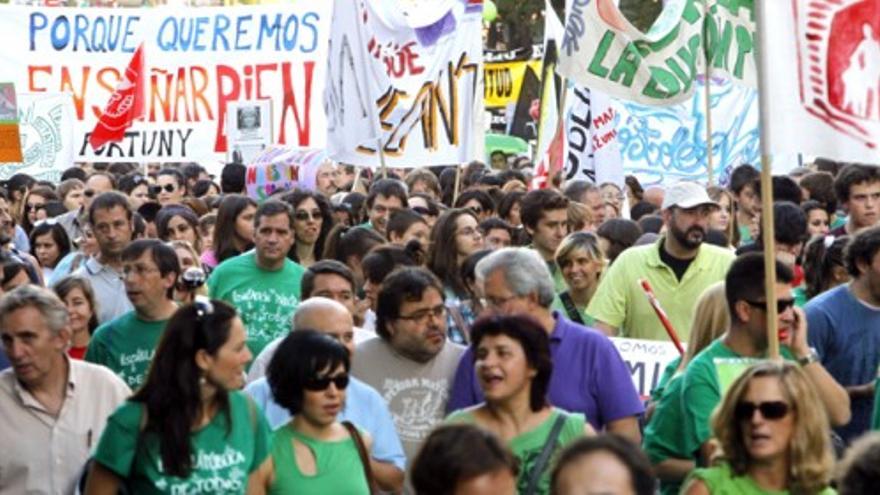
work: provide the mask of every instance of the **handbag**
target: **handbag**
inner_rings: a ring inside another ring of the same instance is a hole
[[[379,492],[372,471],[369,455],[362,437],[357,428],[350,421],[345,421],[341,423],[346,429],[354,441],[362,464],[369,489],[371,494],[375,494]]]

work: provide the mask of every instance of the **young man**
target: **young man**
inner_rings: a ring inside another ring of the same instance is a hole
[[[834,188],[838,200],[848,213],[848,219],[845,224],[832,230],[830,234],[835,236],[854,235],[863,229],[876,226],[880,220],[880,167],[871,165],[851,164],[842,169],[834,182]]]
[[[655,243],[629,248],[621,253],[603,276],[586,312],[596,319],[596,327],[611,336],[668,341],[668,335],[644,293],[639,281],[646,278],[681,339],[686,340],[690,330],[694,303],[707,286],[722,280],[734,255],[726,249],[704,243],[711,214],[718,207],[699,184],[682,182],[669,187],[666,191],[662,213],[668,232]]]
[[[292,209],[288,204],[277,200],[269,200],[259,206],[254,217],[254,238],[255,250],[224,261],[212,272],[208,280],[208,289],[212,298],[224,300],[236,307],[248,332],[248,345],[253,355],[258,355],[266,345],[276,338],[286,335],[289,329],[289,323],[301,299],[300,284],[305,269],[286,257],[294,241],[294,233]]]
[[[173,299],[174,286],[181,270],[175,250],[159,240],[144,239],[132,242],[121,254],[123,266],[122,270],[126,296],[135,309],[97,328],[89,344],[85,357],[86,361],[106,366],[124,380],[129,387],[136,389],[144,382],[153,356],[166,324],[178,307]]]
[[[737,222],[739,226],[741,243],[746,244],[752,242],[757,232],[761,211],[761,204],[758,191],[755,187],[756,181],[760,179],[760,172],[749,164],[743,164],[733,170],[730,181],[730,189],[734,196],[737,206],[736,210]]]
[[[123,381],[106,368],[70,358],[65,353],[70,340],[67,310],[55,294],[45,288],[29,285],[16,289],[0,298],[0,331],[3,346],[13,366],[0,373],[0,436],[4,448],[0,449],[0,493],[73,493],[83,467],[104,429],[107,417],[132,393]]]
[[[377,332],[381,338],[368,340],[357,347],[358,359],[353,363],[351,373],[379,391],[389,406],[407,458],[413,459],[422,441],[445,417],[447,402],[455,371],[464,348],[446,340],[446,311],[442,284],[434,275],[422,268],[403,268],[388,276],[384,281],[378,296],[377,311]]]
[[[681,394],[682,421],[674,426],[674,431],[667,431],[660,434],[683,437],[682,451],[693,455],[693,460],[708,459],[713,447],[709,443],[711,435],[710,417],[729,386],[751,363],[765,358],[768,346],[766,304],[776,304],[778,311],[778,330],[791,343],[781,349],[783,357],[800,363],[818,392],[833,425],[847,424],[850,417],[849,399],[845,391],[828,373],[808,346],[807,324],[803,312],[795,306],[791,292],[792,270],[781,262],[776,262],[777,282],[774,294],[767,297],[764,288],[765,260],[762,253],[748,253],[735,260],[725,278],[725,290],[731,321],[728,331],[693,358],[685,369]]]
[[[569,411],[582,413],[597,431],[604,430],[618,434],[638,444],[640,440],[638,417],[645,410],[630,377],[630,372],[611,341],[600,333],[577,324],[550,309],[555,295],[550,275],[545,264],[534,251],[526,248],[508,248],[496,251],[480,261],[476,267],[477,284],[481,286],[487,308],[502,314],[528,314],[542,324],[550,339],[550,348],[554,369],[549,385],[548,398],[552,404]],[[459,363],[449,405],[450,411],[474,405],[484,400],[474,370],[472,353],[468,349]]]
[[[75,272],[89,280],[94,291],[98,307],[97,316],[99,324],[103,324],[131,311],[133,307],[127,298],[121,296],[125,293],[125,286],[123,282],[121,254],[132,240],[133,233],[132,212],[127,197],[115,191],[101,193],[89,205],[89,221],[99,249],[97,256],[91,257]]]
[[[554,190],[546,189],[529,191],[523,198],[521,204],[521,219],[527,233],[531,236],[532,242],[531,247],[536,250],[546,264],[553,278],[555,292],[559,294],[567,289],[563,275],[556,265],[555,260],[555,253],[559,245],[568,233],[568,216],[567,212],[569,200]]]
[[[369,220],[366,225],[371,227],[384,237],[386,236],[386,226],[390,216],[393,211],[405,208],[408,204],[406,187],[404,183],[396,179],[379,179],[371,186],[365,202],[368,213]]]
[[[845,250],[845,265],[853,280],[848,284],[844,284],[819,295],[806,304],[805,311],[810,330],[809,341],[833,377],[846,388],[852,401],[852,421],[837,431],[845,441],[849,442],[869,429],[874,396],[874,381],[880,361],[880,270],[880,227],[875,227],[858,233]]]

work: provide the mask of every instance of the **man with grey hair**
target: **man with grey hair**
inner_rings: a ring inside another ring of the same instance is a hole
[[[597,226],[602,224],[605,219],[605,204],[602,198],[600,188],[593,183],[583,179],[578,179],[567,182],[563,193],[569,200],[583,204],[588,207],[592,214],[593,220],[593,224]]]
[[[537,253],[528,248],[505,248],[492,253],[478,263],[476,267],[477,282],[482,288],[485,308],[503,315],[525,314],[535,318],[549,334],[551,355],[554,367],[549,386],[548,399],[552,404],[568,411],[582,413],[597,431],[605,430],[625,437],[638,444],[641,438],[637,417],[644,412],[644,408],[632,382],[629,370],[611,341],[601,333],[570,321],[561,314],[550,310],[554,296],[554,285],[547,266]],[[450,412],[484,401],[474,370],[472,353],[469,349],[462,357],[458,367],[448,408]]]
[[[0,449],[0,493],[73,493],[78,477],[94,443],[101,437],[108,416],[132,393],[127,385],[112,372],[104,367],[69,358],[66,353],[70,340],[67,310],[55,294],[41,286],[25,285],[5,294],[0,300],[0,332],[4,349],[13,367],[0,372],[0,437],[5,448]]]
[[[405,464],[405,455],[387,404],[380,394],[370,386],[350,375],[350,381],[346,391],[346,399],[339,421],[348,420],[369,433],[373,439],[371,451],[371,469],[382,489],[394,492],[399,491],[403,484]],[[334,338],[344,345],[353,360],[355,351],[353,319],[345,305],[332,299],[321,297],[311,297],[300,304],[293,318],[293,331],[308,329],[322,332]],[[276,402],[264,374],[272,359],[285,358],[274,354],[283,338],[273,342],[263,350],[249,372],[250,383],[245,390],[263,410],[272,428],[279,428],[291,420],[290,412]]]

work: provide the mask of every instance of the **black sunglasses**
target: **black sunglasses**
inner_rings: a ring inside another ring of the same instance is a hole
[[[737,404],[734,411],[734,417],[739,421],[751,420],[756,410],[760,411],[762,417],[767,420],[779,420],[783,418],[789,413],[790,407],[787,403],[780,401],[772,401],[755,403],[744,401]]]
[[[787,310],[788,308],[793,307],[795,302],[794,299],[783,299],[776,301],[777,309],[777,314],[781,314]],[[748,305],[761,310],[766,311],[767,309],[767,301],[754,301],[744,300]]]
[[[311,212],[304,210],[299,210],[294,213],[294,218],[299,221],[307,221],[312,219],[317,220],[322,220],[322,215],[320,210],[315,210]]]
[[[349,376],[346,374],[342,374],[334,377],[310,378],[304,385],[305,389],[313,391],[321,391],[326,390],[332,382],[338,390],[345,390],[349,382]]]
[[[86,189],[83,193],[85,197],[89,198],[93,197],[96,193],[95,191],[90,189]]]

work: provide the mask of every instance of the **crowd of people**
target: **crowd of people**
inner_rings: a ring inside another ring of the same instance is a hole
[[[0,189],[0,436],[0,493],[55,493],[526,494],[872,493],[880,482],[880,411],[876,383],[880,356],[880,167],[823,160],[772,179],[774,232],[762,231],[760,173],[748,164],[733,169],[725,188],[685,181],[644,187],[631,175],[620,185],[573,180],[529,191],[528,163],[495,154],[491,164],[367,172],[327,161],[317,172],[315,190],[283,190],[260,202],[245,193],[245,165],[230,163],[214,178],[197,164],[81,164],[64,171],[58,184],[14,174]],[[629,366],[610,337],[669,342],[671,332],[687,344],[683,354],[669,364],[647,398],[639,395]],[[768,359],[767,305],[776,305],[782,359]],[[772,236],[776,257],[774,294],[765,293],[765,240]],[[646,296],[641,281],[648,281],[668,320],[665,325]]]

